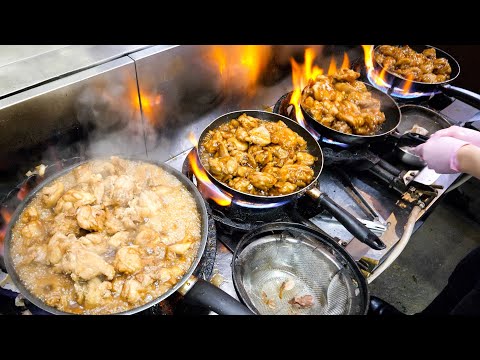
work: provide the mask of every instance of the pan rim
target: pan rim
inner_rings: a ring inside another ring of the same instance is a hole
[[[451,82],[456,79],[459,75],[461,70],[458,62],[455,58],[445,51],[439,48],[429,45],[412,45],[415,46],[424,46],[428,48],[432,48],[448,56],[452,61],[456,64],[458,70],[457,74],[449,79],[442,82],[436,82],[432,83],[417,81],[411,81],[412,84],[425,85],[435,86],[440,85],[447,84]],[[384,69],[384,67],[375,60],[374,56],[372,56],[373,59],[378,66],[387,73],[404,81],[410,81],[403,77],[388,70]],[[373,54],[377,50],[380,45],[376,45],[372,50]],[[397,44],[393,46],[398,46]]]
[[[341,135],[361,139],[366,139],[366,141],[391,134],[393,132],[394,132],[401,122],[401,113],[400,108],[397,102],[393,97],[386,93],[376,88],[372,85],[363,81],[357,80],[363,83],[368,88],[370,92],[381,94],[387,96],[395,106],[396,109],[398,110],[399,116],[397,123],[393,128],[384,132],[378,134],[368,135],[349,134],[345,133],[339,131],[324,125],[319,122],[310,115],[303,106],[300,100],[300,107],[303,113],[306,114],[313,121],[335,133]],[[302,90],[302,94],[306,88],[308,85]]]
[[[289,199],[292,197],[307,191],[316,185],[319,177],[323,170],[324,162],[324,157],[322,149],[318,142],[308,130],[298,123],[289,118],[277,113],[261,110],[249,109],[247,110],[238,110],[225,113],[217,117],[204,128],[199,138],[197,148],[197,155],[204,171],[211,177],[215,178],[210,171],[206,169],[199,154],[201,141],[205,137],[201,135],[206,135],[206,130],[213,124],[221,118],[225,116],[229,116],[237,113],[258,112],[276,116],[281,118],[287,121],[287,127],[289,122],[304,128],[311,138],[313,144],[313,141],[318,148],[321,156],[321,164],[317,175],[310,184],[292,193],[284,195],[267,196],[250,194],[232,188],[226,184],[217,180],[229,189],[235,192],[240,193],[249,197],[263,199],[273,199],[273,201],[280,199]],[[269,120],[261,119],[260,120],[268,121]],[[292,131],[294,130],[289,127]],[[281,200],[275,201],[280,202]]]
[[[205,250],[208,233],[208,218],[206,205],[199,191],[193,183],[183,174],[169,165],[152,159],[148,159],[140,157],[131,157],[119,155],[108,155],[86,159],[71,165],[55,173],[41,181],[25,198],[22,202],[15,210],[7,227],[4,242],[4,260],[6,269],[8,274],[22,295],[28,300],[36,306],[55,315],[89,315],[87,314],[77,314],[60,310],[45,303],[29,291],[24,284],[15,268],[11,254],[12,229],[18,220],[20,215],[37,194],[41,190],[47,185],[58,178],[70,172],[77,167],[90,161],[108,159],[112,156],[117,156],[123,159],[148,163],[158,166],[177,178],[187,189],[193,196],[199,212],[201,223],[201,237],[199,247],[195,258],[188,270],[176,284],[163,294],[156,298],[138,307],[119,312],[97,315],[127,315],[137,313],[147,309],[167,298],[179,289],[192,275],[199,263]]]

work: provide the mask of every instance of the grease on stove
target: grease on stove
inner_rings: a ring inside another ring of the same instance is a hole
[[[223,283],[225,280],[225,278],[220,274],[218,269],[214,269],[213,271],[213,275],[210,281],[210,283],[220,288],[220,287]]]

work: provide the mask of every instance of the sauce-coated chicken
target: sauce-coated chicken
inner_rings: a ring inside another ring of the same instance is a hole
[[[232,120],[209,132],[200,146],[203,166],[217,179],[238,191],[251,194],[265,196],[276,196],[290,194],[310,184],[314,178],[314,172],[312,168],[317,158],[308,153],[306,140],[293,131],[283,121],[269,122],[243,114],[236,119]]]
[[[382,45],[374,52],[375,60],[387,70],[403,78],[426,83],[434,83],[443,82],[450,79],[451,67],[447,59],[436,57],[436,50],[433,48],[428,48],[419,53],[414,50],[407,45],[402,46]]]
[[[315,80],[310,80],[307,86],[302,93],[301,104],[305,111],[317,121],[323,125],[343,133],[361,135],[371,135],[377,132],[385,120],[385,114],[380,111],[380,101],[372,97],[372,95],[367,89],[364,83],[356,80],[361,74],[349,69],[342,69],[331,75],[318,75]]]

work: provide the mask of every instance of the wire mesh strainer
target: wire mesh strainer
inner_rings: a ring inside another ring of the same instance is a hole
[[[368,291],[366,281],[353,260],[334,240],[309,227],[293,223],[275,223],[265,225],[245,235],[237,246],[232,263],[234,284],[241,298],[252,311],[264,315],[321,315],[366,314],[368,302]]]

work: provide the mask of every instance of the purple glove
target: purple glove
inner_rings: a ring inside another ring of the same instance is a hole
[[[459,172],[458,166],[457,153],[459,149],[465,145],[471,144],[469,142],[451,137],[432,137],[428,141],[412,149],[412,152],[421,157],[427,164],[429,168],[440,174],[457,173]]]
[[[451,127],[444,129],[438,131],[431,135],[430,138],[447,137],[451,137],[468,142],[473,145],[480,147],[480,132],[475,130],[465,128],[457,126],[451,126]]]

